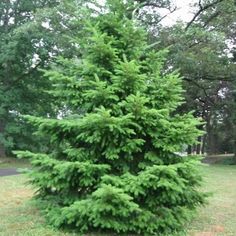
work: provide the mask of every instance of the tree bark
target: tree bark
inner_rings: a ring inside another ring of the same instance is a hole
[[[6,151],[4,146],[2,142],[0,142],[0,158],[5,157],[6,157]],[[3,135],[5,126],[4,123],[5,122],[0,121],[0,135]]]
[[[192,153],[192,146],[190,145],[188,145],[187,152],[188,155],[191,155]]]
[[[199,137],[198,138],[198,143],[196,145],[196,154],[199,155],[201,154],[201,146],[202,136],[201,136]]]
[[[211,111],[210,114],[208,116],[206,125],[207,137],[207,153],[208,155],[212,155],[217,154],[218,150],[217,143],[217,137],[214,131],[214,127],[216,127],[215,121],[213,116]]]
[[[205,151],[206,147],[206,134],[204,134],[204,136],[202,138],[202,144],[201,148],[201,152],[204,156],[206,149]]]

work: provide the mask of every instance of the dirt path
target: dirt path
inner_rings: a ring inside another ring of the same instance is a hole
[[[10,168],[8,169],[0,169],[0,177],[5,176],[16,175],[21,174],[17,171],[18,170],[14,168]]]

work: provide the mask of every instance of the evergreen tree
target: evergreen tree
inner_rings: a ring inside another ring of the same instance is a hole
[[[183,103],[181,81],[177,73],[170,73],[162,69],[166,50],[158,52],[153,51],[146,41],[147,36],[145,32],[131,16],[130,9],[134,9],[133,1],[109,0],[99,14],[84,13],[84,21],[83,37],[74,39],[82,57],[72,59],[60,58],[53,70],[45,73],[55,84],[54,95],[58,98],[63,98],[68,116],[61,119],[47,119],[28,116],[28,120],[39,127],[39,133],[50,137],[49,151],[45,153],[17,152],[18,157],[30,158],[33,168],[30,174],[32,184],[37,188],[37,197],[41,200],[51,222],[54,226],[75,227],[79,232],[98,231],[105,231],[116,232],[120,234],[137,233],[143,235],[170,235],[176,231],[183,230],[183,225],[197,206],[203,203],[205,195],[197,190],[202,180],[197,170],[197,162],[194,158],[178,156],[177,152],[181,151],[184,145],[193,144],[200,133],[195,127],[201,123],[192,117],[193,114],[177,115],[175,111],[179,105]]]

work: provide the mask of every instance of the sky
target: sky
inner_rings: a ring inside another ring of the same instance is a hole
[[[193,16],[193,8],[189,7],[192,5],[198,1],[199,0],[172,0],[175,5],[177,6],[177,10],[173,13],[169,14],[166,18],[162,20],[162,24],[167,26],[170,25],[174,24],[176,21],[181,20],[185,22],[187,22],[191,20]],[[160,11],[164,16],[167,12],[168,14],[168,10],[161,9]],[[106,1],[104,0],[97,0],[101,3],[103,3]]]
[[[162,22],[163,25],[169,25],[173,24],[178,20],[182,20],[186,22],[190,21],[192,19],[193,15],[193,8],[189,7],[192,5],[197,2],[195,1],[197,0],[174,0],[175,5],[176,3],[177,9],[174,13],[172,13],[165,18]],[[165,11],[162,13],[165,14]]]

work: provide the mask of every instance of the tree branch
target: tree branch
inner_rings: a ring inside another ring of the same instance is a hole
[[[184,77],[183,79],[188,82],[191,82],[192,83],[203,91],[206,97],[210,102],[212,105],[215,105],[215,101],[207,94],[206,88],[205,88],[195,81],[191,79]]]
[[[214,13],[213,13],[206,21],[203,26],[204,28],[213,20],[220,15],[220,13],[222,12],[218,11]]]
[[[224,1],[225,0],[217,0],[204,6],[202,6],[201,0],[199,0],[198,6],[199,4],[199,9],[195,14],[191,20],[190,20],[185,28],[186,32],[189,28],[198,17],[201,13],[210,8]]]
[[[160,20],[149,22],[145,22],[151,25],[158,24],[168,16],[173,13],[177,10],[177,7],[175,7],[175,8],[171,10],[166,14],[159,19]]]
[[[135,9],[133,9],[132,13],[132,17],[137,13],[139,13],[139,10],[143,8],[148,7],[163,9],[167,9],[169,12],[167,14],[160,18],[160,20],[153,22],[151,22],[151,24],[155,24],[159,23],[170,14],[171,14],[175,11],[177,10],[177,6],[174,6],[174,8],[170,7],[172,6],[167,6],[164,4],[159,3],[155,2],[145,1],[146,0],[142,1],[140,0],[138,4],[136,5]]]

